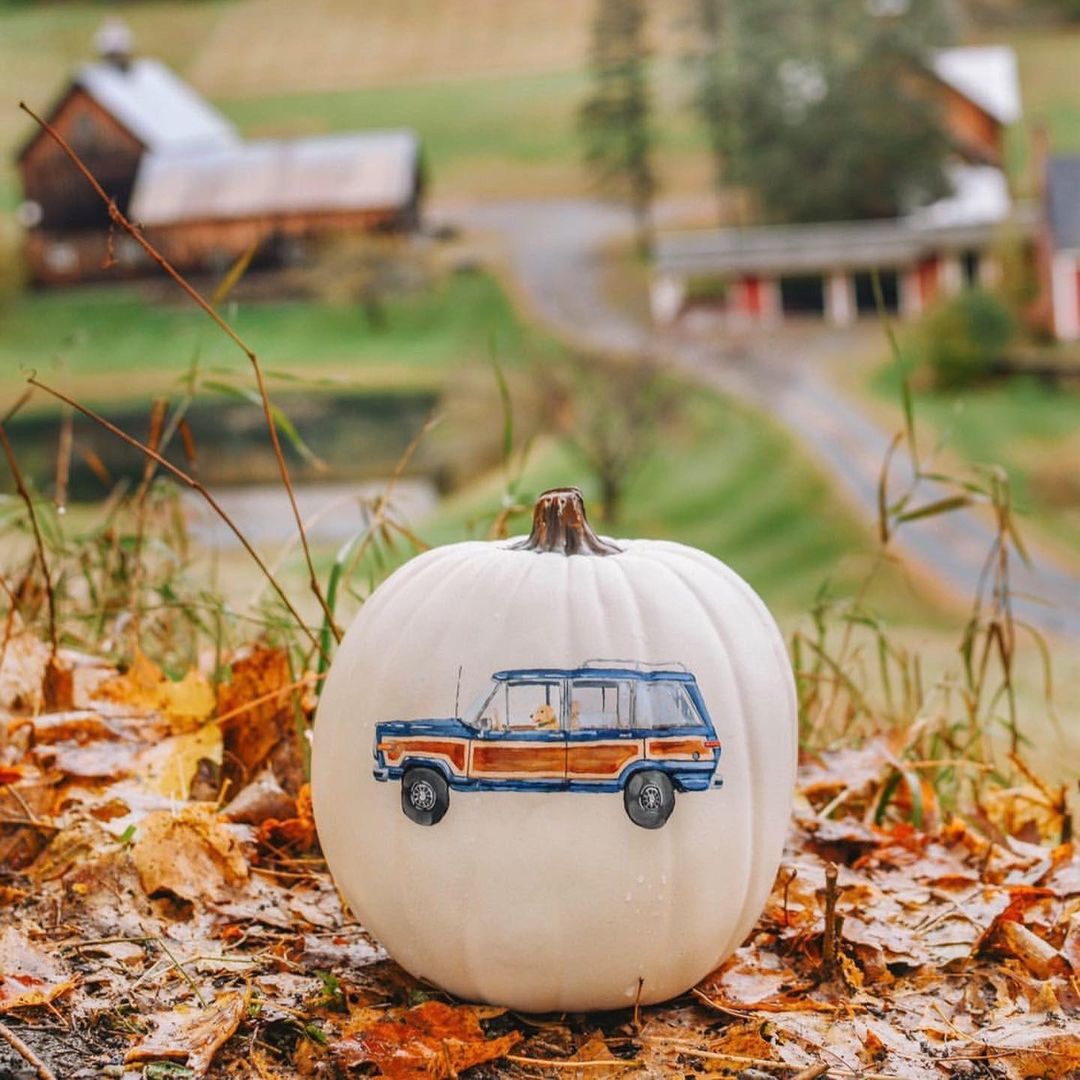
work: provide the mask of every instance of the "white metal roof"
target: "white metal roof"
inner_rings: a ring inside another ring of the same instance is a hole
[[[76,72],[74,82],[140,140],[150,152],[170,152],[205,147],[233,147],[240,139],[231,124],[165,65],[154,59],[138,58],[123,66],[105,60],[85,65]]]
[[[400,208],[406,206],[414,194],[419,154],[419,140],[409,130],[321,136],[285,141],[258,141],[224,148],[178,154],[149,154],[142,158],[131,202],[132,217],[147,226],[174,224],[185,221],[222,220],[295,212]]]
[[[1011,215],[1012,203],[1006,179],[1001,169],[990,165],[972,165],[952,163],[944,169],[951,188],[951,194],[913,211],[907,216],[911,222],[922,227],[945,227],[975,225],[1002,222]]]
[[[1003,124],[1011,124],[1020,119],[1022,107],[1016,54],[1011,47],[998,45],[960,47],[937,50],[930,57],[931,68],[939,79],[966,97]]]

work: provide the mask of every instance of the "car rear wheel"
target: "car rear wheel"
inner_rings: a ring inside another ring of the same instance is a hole
[[[643,828],[654,829],[662,827],[671,815],[675,801],[674,785],[668,775],[658,770],[643,770],[633,774],[627,782],[624,792],[624,802],[627,813],[633,823]]]
[[[402,779],[401,802],[403,811],[408,818],[418,824],[428,826],[437,824],[449,809],[449,788],[446,780],[437,770],[420,766],[407,769]]]

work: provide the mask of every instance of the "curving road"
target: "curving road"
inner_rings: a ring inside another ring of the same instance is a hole
[[[632,234],[632,221],[624,210],[604,203],[583,199],[503,202],[446,210],[450,220],[472,230],[494,235],[500,241],[517,287],[530,308],[556,332],[581,346],[603,352],[659,356],[711,386],[772,415],[796,435],[832,475],[838,487],[870,527],[876,527],[879,471],[893,432],[882,429],[831,384],[810,355],[791,356],[793,339],[784,337],[781,351],[765,342],[749,347],[726,344],[704,345],[684,342],[651,330],[644,312],[640,321],[611,305],[605,297],[601,253],[610,245],[626,241]],[[994,535],[991,526],[978,510],[962,510],[912,523],[895,538],[895,550],[919,573],[958,599],[969,600],[975,590]],[[1080,576],[1045,553],[1033,549],[1033,569],[1014,561],[1012,578],[1017,616],[1048,633],[1080,638]],[[897,455],[890,480],[891,491],[899,491],[911,474],[905,456]],[[827,333],[802,350],[807,354],[828,346]],[[919,501],[929,502],[943,494],[927,484]]]

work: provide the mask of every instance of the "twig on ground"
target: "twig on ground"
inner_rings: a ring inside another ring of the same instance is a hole
[[[641,1062],[633,1059],[626,1059],[566,1060],[534,1058],[517,1055],[507,1055],[506,1060],[521,1065],[557,1069],[575,1068],[618,1067],[627,1068],[640,1066]]]
[[[830,979],[835,975],[837,954],[837,918],[836,909],[838,866],[830,861],[825,868],[826,892],[825,899],[824,934],[822,950],[822,975],[825,980]]]
[[[287,494],[300,537],[309,574],[309,584],[337,641],[341,641],[342,633],[333,618],[332,612],[319,585],[305,529],[288,472],[261,365],[256,354],[214,308],[171,264],[144,236],[141,229],[128,220],[73,149],[54,127],[38,115],[23,101],[20,106],[53,140],[68,157],[105,204],[111,221],[135,240],[142,248],[245,354],[253,369],[265,419],[282,482]]]
[[[0,1022],[0,1036],[30,1065],[35,1069],[40,1080],[57,1080],[56,1076],[52,1071],[22,1039],[4,1023]]]
[[[128,444],[154,460],[159,465],[183,483],[200,494],[203,498],[235,536],[262,572],[301,630],[321,653],[318,638],[309,628],[263,560],[237,525],[204,485],[145,444],[127,433],[97,413],[58,390],[38,381],[36,376],[31,376],[30,383],[73,407]]]

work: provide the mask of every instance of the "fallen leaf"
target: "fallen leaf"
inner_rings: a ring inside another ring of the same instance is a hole
[[[1054,975],[1066,974],[1071,966],[1058,950],[1020,923],[1015,921],[1007,921],[1000,924],[999,937],[1003,950],[1020,960],[1029,971],[1040,979],[1047,979]]]
[[[50,648],[35,635],[28,633],[21,633],[10,637],[0,655],[0,708],[11,709],[23,708],[31,712],[39,711],[43,704],[43,685],[50,654]]]
[[[194,903],[224,899],[248,878],[248,863],[234,835],[211,806],[194,804],[182,807],[177,813],[158,811],[147,816],[139,827],[131,855],[144,890],[149,896],[163,891]]]
[[[208,722],[193,730],[172,736],[148,751],[140,758],[140,766],[149,789],[165,797],[183,801],[189,798],[192,784],[202,760],[208,760],[219,766],[223,759],[223,741],[221,731],[215,722]]]
[[[751,948],[743,947],[702,983],[699,989],[718,1007],[739,1010],[764,1007],[782,1001],[785,990],[806,989],[806,984],[798,985],[800,981],[797,975],[783,964],[774,954]]]
[[[316,832],[313,814],[310,784],[304,784],[299,793],[296,802],[296,816],[286,820],[269,819],[263,822],[258,831],[258,842],[278,850],[284,849],[299,852],[309,851],[315,846]]]
[[[567,1069],[560,1069],[560,1075],[568,1080],[585,1080],[596,1080],[618,1076],[630,1069],[640,1068],[640,1063],[634,1060],[619,1061],[607,1044],[601,1031],[597,1030],[592,1032],[586,1040],[570,1057],[567,1061],[585,1062],[592,1063],[587,1067],[579,1070]]]
[[[223,815],[232,821],[258,826],[269,819],[287,820],[297,816],[297,804],[295,799],[283,790],[272,771],[267,769],[241,790],[223,809]]]
[[[517,1032],[490,1039],[486,1037],[474,1008],[465,1005],[451,1006],[438,1001],[429,1001],[394,1016],[372,1021],[373,1009],[363,1012],[360,1028],[347,1031],[343,1037],[331,1041],[330,1050],[339,1065],[347,1069],[369,1063],[378,1067],[382,1075],[400,1080],[448,1080],[467,1068],[504,1057],[523,1037]]]
[[[49,816],[55,801],[55,779],[42,777],[35,769],[35,774],[0,787],[0,813],[6,820],[0,824],[0,869],[21,870],[32,862],[53,838],[54,832]]]
[[[212,714],[215,703],[213,689],[203,675],[195,670],[189,670],[179,682],[171,680],[139,650],[127,671],[102,682],[96,689],[96,696],[148,711],[158,711],[179,722],[196,723],[204,721]]]
[[[217,713],[221,720],[228,760],[241,768],[240,783],[247,783],[280,747],[283,760],[275,763],[275,772],[286,791],[296,793],[304,778],[296,735],[291,692],[292,678],[285,650],[256,646],[232,664],[228,681],[220,684],[218,690]]]
[[[207,1072],[217,1051],[236,1031],[247,1007],[247,994],[236,991],[229,991],[218,995],[213,1004],[206,1008],[183,1006],[155,1014],[150,1018],[154,1024],[154,1031],[125,1053],[125,1063],[157,1061],[172,1061],[184,1064],[198,1077]]]
[[[74,987],[74,980],[62,964],[32,944],[21,932],[10,926],[0,930],[0,1013],[16,1008],[43,1005]]]

